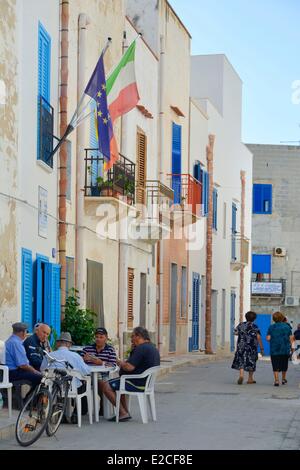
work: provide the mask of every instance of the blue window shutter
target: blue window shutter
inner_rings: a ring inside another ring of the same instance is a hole
[[[49,35],[41,23],[39,23],[38,36],[38,95],[37,99],[38,103],[37,122],[37,145],[38,159],[40,159],[40,97],[44,98],[50,104],[50,85],[51,63],[51,39]]]
[[[33,287],[33,274],[32,253],[30,250],[22,249],[22,303],[21,301],[22,307],[22,321],[28,324],[29,328],[29,331],[32,331],[33,327],[32,309]]]
[[[204,216],[206,216],[208,215],[209,195],[209,177],[208,172],[207,172],[204,170],[202,170],[202,189],[203,193],[202,196],[204,211]]]
[[[172,174],[177,176],[172,176],[172,188],[174,191],[174,203],[178,205],[181,201],[181,126],[174,123],[172,125]]]
[[[198,162],[197,160],[194,164],[194,169],[193,174],[194,178],[200,182],[201,180],[201,168],[199,160]]]
[[[253,214],[272,214],[272,184],[253,184]]]
[[[60,334],[60,323],[61,319],[60,310],[60,265],[48,263],[45,266],[45,316],[44,321],[48,324],[55,329],[56,334]]]
[[[252,272],[256,274],[271,274],[271,255],[265,254],[253,254],[252,257]]]
[[[213,191],[213,227],[216,231],[217,229],[217,215],[218,197],[218,193],[216,188],[214,188]]]

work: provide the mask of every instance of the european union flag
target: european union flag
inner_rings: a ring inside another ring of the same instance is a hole
[[[96,116],[98,140],[99,151],[107,162],[109,162],[111,158],[111,143],[114,139],[113,128],[107,104],[106,83],[104,65],[103,54],[101,54],[95,69],[89,82],[85,90],[85,93],[95,100],[97,108],[96,109]]]

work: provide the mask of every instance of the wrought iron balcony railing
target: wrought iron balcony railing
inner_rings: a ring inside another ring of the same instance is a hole
[[[171,186],[174,192],[174,205],[180,205],[183,210],[189,211],[194,215],[198,217],[202,215],[202,183],[195,179],[192,175],[188,174],[170,174]]]
[[[52,106],[41,96],[39,97],[38,114],[39,129],[38,136],[38,159],[44,162],[52,168],[53,168],[53,158],[48,159],[53,150],[53,146],[54,118],[54,110]]]
[[[85,149],[85,196],[90,197],[114,197],[122,200],[130,205],[135,204],[135,164],[127,158],[120,154],[120,158],[107,173],[104,177],[104,158],[99,156],[99,153],[97,149]]]

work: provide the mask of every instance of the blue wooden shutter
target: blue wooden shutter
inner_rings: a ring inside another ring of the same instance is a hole
[[[258,214],[272,214],[272,184],[253,184],[253,213]]]
[[[201,168],[200,163],[199,161],[195,161],[194,165],[194,169],[193,174],[194,178],[200,182],[201,180]]]
[[[21,301],[22,307],[22,321],[28,324],[29,328],[29,331],[32,331],[33,325],[32,311],[33,285],[33,276],[32,253],[30,250],[22,249],[22,303]]]
[[[38,160],[42,157],[40,154],[40,97],[44,98],[50,104],[50,84],[51,62],[51,39],[49,35],[41,23],[39,23],[38,36],[38,95],[37,130],[37,140]]]
[[[254,184],[253,187],[253,213],[261,213],[262,211],[262,185],[258,184]]]
[[[174,204],[180,204],[181,200],[181,126],[174,123],[172,125],[172,174],[178,176],[172,176],[172,188],[174,191]]]
[[[45,316],[44,321],[48,324],[55,329],[56,334],[60,335],[60,324],[61,320],[60,309],[60,265],[47,263],[45,265]]]
[[[42,263],[48,263],[49,258],[42,255],[37,254],[36,256],[35,269],[36,274],[35,281],[35,301],[36,315],[35,322],[40,322],[44,321],[43,314],[43,278]]]
[[[202,171],[202,199],[203,203],[204,216],[206,216],[208,215],[209,195],[209,176],[207,171],[203,170]]]
[[[262,195],[262,200],[263,212],[266,214],[272,214],[272,185],[268,184],[264,184],[266,185],[261,185],[263,186]]]
[[[214,188],[213,191],[213,227],[216,231],[217,229],[217,213],[218,197],[218,193],[216,188]]]
[[[271,255],[265,254],[253,254],[252,257],[252,273],[267,274],[271,274]]]

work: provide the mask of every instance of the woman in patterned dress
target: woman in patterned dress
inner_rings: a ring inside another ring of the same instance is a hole
[[[263,346],[259,328],[254,322],[256,318],[256,313],[251,311],[250,311],[245,314],[246,321],[239,324],[235,330],[235,334],[238,336],[237,347],[232,366],[233,369],[239,370],[239,377],[237,383],[241,385],[244,379],[244,371],[248,371],[248,384],[255,384],[256,382],[253,378],[253,374],[256,369],[256,364],[258,357],[258,343],[263,355]]]

